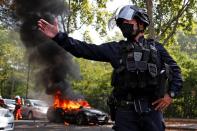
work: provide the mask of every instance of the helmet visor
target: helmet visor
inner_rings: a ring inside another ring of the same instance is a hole
[[[132,8],[130,7],[132,6],[127,5],[129,6],[126,6],[122,9],[118,10],[120,11],[117,11],[116,19],[121,18],[128,20],[134,19],[133,18],[135,14],[135,10]]]
[[[118,18],[122,18],[128,20],[132,20],[136,12],[135,9],[134,9],[129,5],[128,5],[123,8],[121,7],[117,9],[114,13],[112,17],[108,22],[108,26],[109,30],[113,29],[116,25],[116,21]]]

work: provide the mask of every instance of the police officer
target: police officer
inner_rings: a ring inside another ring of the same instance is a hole
[[[123,36],[128,39],[126,41],[112,42],[104,43],[100,45],[90,44],[71,38],[65,33],[59,32],[57,20],[56,19],[53,25],[42,19],[41,18],[38,22],[39,29],[47,36],[57,42],[57,44],[75,56],[97,61],[108,62],[111,64],[114,70],[112,76],[112,85],[114,89],[112,93],[114,109],[115,131],[164,131],[163,119],[161,111],[167,107],[172,103],[172,99],[178,94],[182,86],[181,72],[176,63],[161,44],[153,40],[147,39],[144,38],[144,31],[149,24],[148,16],[145,10],[132,5],[128,5],[118,9],[114,18],[118,27],[121,29]],[[169,87],[166,92],[161,93],[163,89],[161,82],[162,82],[162,74],[165,72],[171,72],[171,79],[169,83]],[[165,67],[169,67],[170,71],[165,69]]]

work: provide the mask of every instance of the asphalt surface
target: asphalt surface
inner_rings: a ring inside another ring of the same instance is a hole
[[[115,131],[113,130],[112,129],[112,124],[104,125],[90,125],[86,126],[70,125],[65,125],[62,123],[51,123],[46,120],[19,120],[15,121],[15,126],[14,131]],[[197,131],[197,123],[189,123],[185,122],[185,123],[186,124],[182,123],[172,122],[174,123],[169,123],[165,126],[167,127],[166,131]]]
[[[197,131],[197,124],[193,123],[194,124],[171,124],[167,125],[168,130],[181,131]]]
[[[35,120],[37,121],[29,120],[17,120],[19,121],[15,121],[15,126],[14,131],[114,131],[110,128],[112,127],[111,123],[110,125],[95,125],[83,126],[73,125],[69,125],[67,126],[62,123],[51,123],[47,121]]]

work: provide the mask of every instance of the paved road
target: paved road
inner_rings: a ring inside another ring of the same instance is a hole
[[[35,120],[37,121],[27,120],[18,120],[20,121],[15,121],[15,127],[14,131],[114,131],[111,129],[112,125],[113,124],[105,125],[101,125],[103,126],[98,125],[82,126],[73,125],[65,126],[64,124],[50,123],[47,121]],[[167,130],[165,131],[197,131],[197,124],[195,123],[187,123],[185,124],[181,123],[177,123],[173,124],[174,123],[169,123],[167,126]]]
[[[197,124],[193,123],[194,124],[171,124],[167,125],[168,129],[170,130],[183,131],[197,131]]]
[[[111,129],[112,125],[107,125],[97,126],[99,125],[93,126],[79,126],[73,125],[65,126],[64,124],[50,123],[46,121],[42,121],[38,120],[34,121],[26,120],[22,120],[18,121],[15,121],[15,127],[14,131],[29,131],[27,130],[32,131],[114,131]]]

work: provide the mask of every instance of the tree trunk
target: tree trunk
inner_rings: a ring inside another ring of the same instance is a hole
[[[147,11],[148,17],[149,15],[150,24],[148,28],[148,32],[149,36],[148,37],[152,39],[156,38],[155,37],[154,25],[153,20],[153,5],[152,0],[145,0]]]
[[[70,29],[69,28],[70,24],[71,14],[69,12],[67,20],[67,33],[69,34],[70,33]],[[71,10],[71,0],[68,1],[69,11]]]
[[[60,15],[61,19],[61,21],[62,27],[64,32],[66,32],[66,29],[64,17],[65,17],[64,14],[64,13]],[[62,4],[64,5],[65,4],[65,0],[62,0]],[[70,2],[69,3],[70,5]]]

